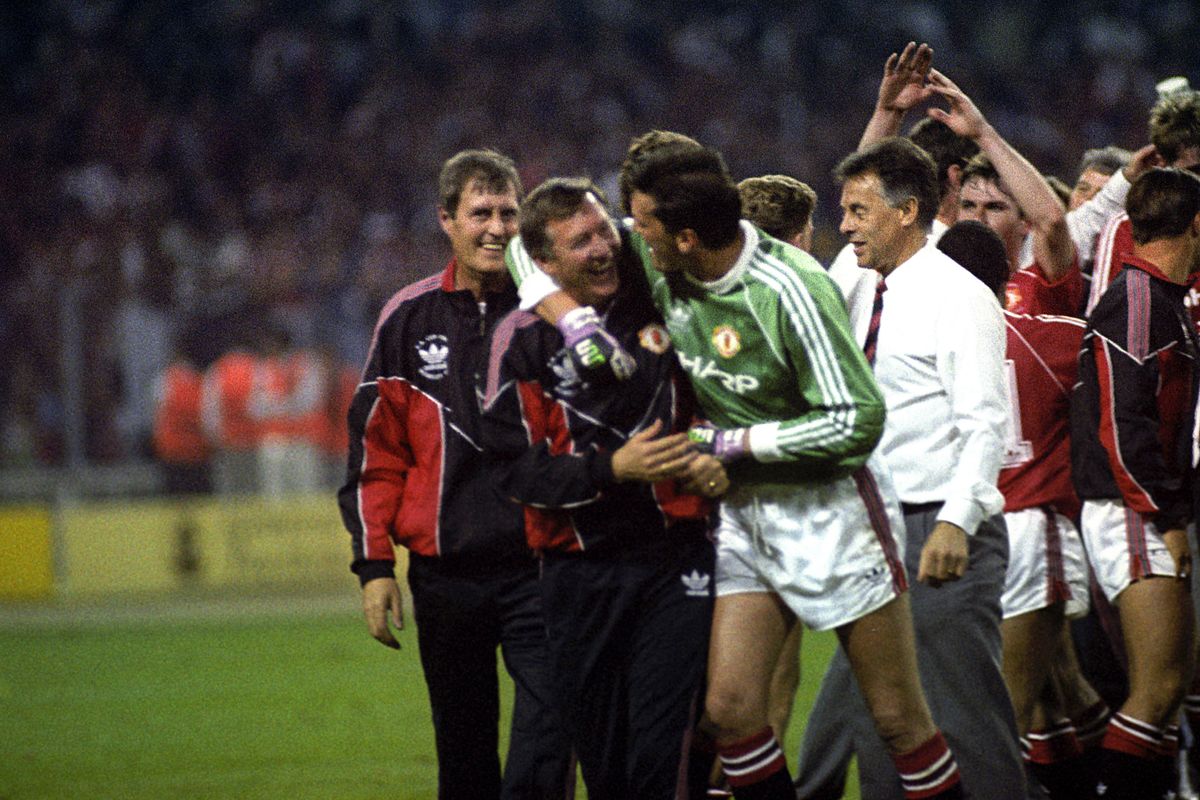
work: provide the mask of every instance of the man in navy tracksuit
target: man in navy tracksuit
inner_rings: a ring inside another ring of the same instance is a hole
[[[511,160],[492,151],[463,151],[445,162],[439,181],[439,216],[455,255],[445,270],[398,291],[382,311],[365,371],[349,412],[350,449],[347,481],[338,494],[342,515],[353,542],[353,569],[362,583],[364,611],[371,635],[389,647],[399,648],[387,622],[403,627],[401,593],[394,575],[394,545],[406,546],[420,654],[430,697],[437,749],[439,798],[562,798],[574,789],[565,734],[548,701],[545,630],[537,581],[538,565],[526,543],[521,508],[497,494],[480,453],[476,375],[481,367],[488,330],[517,304],[517,296],[504,265],[504,248],[516,232],[520,182]],[[499,702],[496,664],[497,645],[516,686],[509,751],[502,779],[498,753]]]
[[[521,208],[521,235],[529,253],[572,299],[601,311],[605,327],[636,362],[636,370],[620,385],[579,374],[557,328],[526,312],[514,311],[494,329],[484,394],[483,441],[504,492],[526,506],[528,543],[543,556],[541,592],[548,631],[553,694],[571,735],[590,798],[675,798],[687,771],[681,767],[702,683],[712,609],[714,552],[708,529],[709,500],[729,487],[723,468],[714,458],[692,452],[685,433],[692,418],[693,399],[659,315],[633,281],[645,279],[640,267],[620,269],[622,242],[596,188],[584,179],[551,179],[534,190]],[[696,770],[692,787],[703,797],[707,770]]]

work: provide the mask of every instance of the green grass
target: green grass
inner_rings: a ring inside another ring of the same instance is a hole
[[[65,621],[0,629],[0,800],[31,800],[45,798],[322,798],[376,798],[424,800],[435,796],[435,768],[429,712],[412,629],[404,631],[399,654],[371,642],[358,616],[338,613],[303,617],[111,622]],[[831,635],[807,635],[802,684],[788,740],[788,752],[794,756],[811,699],[834,641]]]

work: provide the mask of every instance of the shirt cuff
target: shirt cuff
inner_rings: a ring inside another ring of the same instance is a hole
[[[617,483],[612,468],[612,452],[594,450],[590,455],[590,459],[588,463],[588,474],[594,485],[601,488]]]
[[[521,310],[530,311],[548,296],[560,289],[551,277],[540,271],[537,271],[528,276],[522,283],[518,290]]]
[[[1110,178],[1100,190],[1106,193],[1110,199],[1123,206],[1127,195],[1132,185],[1123,174],[1123,169],[1118,169]]]
[[[357,560],[352,564],[351,569],[358,577],[361,585],[378,578],[395,578],[394,567],[394,562],[385,560],[364,560]]]
[[[969,536],[973,536],[981,523],[987,516],[979,503],[970,499],[946,500],[937,515],[937,521],[943,521],[951,523],[963,529]]]
[[[756,424],[749,427],[748,441],[750,454],[754,460],[766,463],[782,461],[786,459],[786,455],[778,448],[778,431],[780,426],[778,422]]]

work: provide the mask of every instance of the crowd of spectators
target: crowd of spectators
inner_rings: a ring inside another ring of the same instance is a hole
[[[1158,79],[1178,73],[1196,78],[1200,9],[1186,0],[1159,3],[1008,0],[987,5],[851,0],[823,3],[514,0],[506,3],[465,0],[373,0],[153,2],[149,0],[49,0],[0,11],[0,182],[0,466],[63,463],[68,410],[64,362],[82,371],[85,457],[96,464],[149,456],[155,378],[178,351],[203,368],[234,347],[246,345],[265,320],[281,327],[298,346],[330,352],[340,363],[361,364],[378,308],[395,289],[442,266],[448,255],[434,211],[435,170],[448,154],[467,146],[492,146],[515,157],[528,187],[553,174],[588,174],[607,184],[630,137],[654,126],[685,132],[724,151],[736,176],[788,172],[818,190],[816,253],[827,258],[838,244],[830,168],[854,146],[873,103],[880,62],[911,38],[934,44],[937,64],[984,104],[996,126],[1040,168],[1070,179],[1083,149],[1113,143],[1133,148],[1145,141],[1144,121]]]

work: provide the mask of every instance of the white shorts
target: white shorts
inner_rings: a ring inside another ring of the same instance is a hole
[[[747,487],[736,486],[722,499],[717,530],[716,594],[720,596],[750,592],[776,593],[805,625],[815,630],[831,629],[854,620],[886,604],[908,588],[903,563],[904,522],[889,473],[874,455],[868,465],[851,475],[822,484],[757,484]]]
[[[1113,602],[1133,582],[1149,576],[1174,576],[1175,564],[1160,533],[1154,524],[1135,511],[1116,500],[1086,500],[1083,505],[1081,524],[1084,541],[1095,576],[1106,597]]]
[[[1067,617],[1082,616],[1088,609],[1088,576],[1082,539],[1070,520],[1061,514],[1052,515],[1043,508],[1032,508],[1004,514],[1009,542],[1009,557],[1001,603],[1004,619],[1038,610],[1060,602],[1066,602]]]

